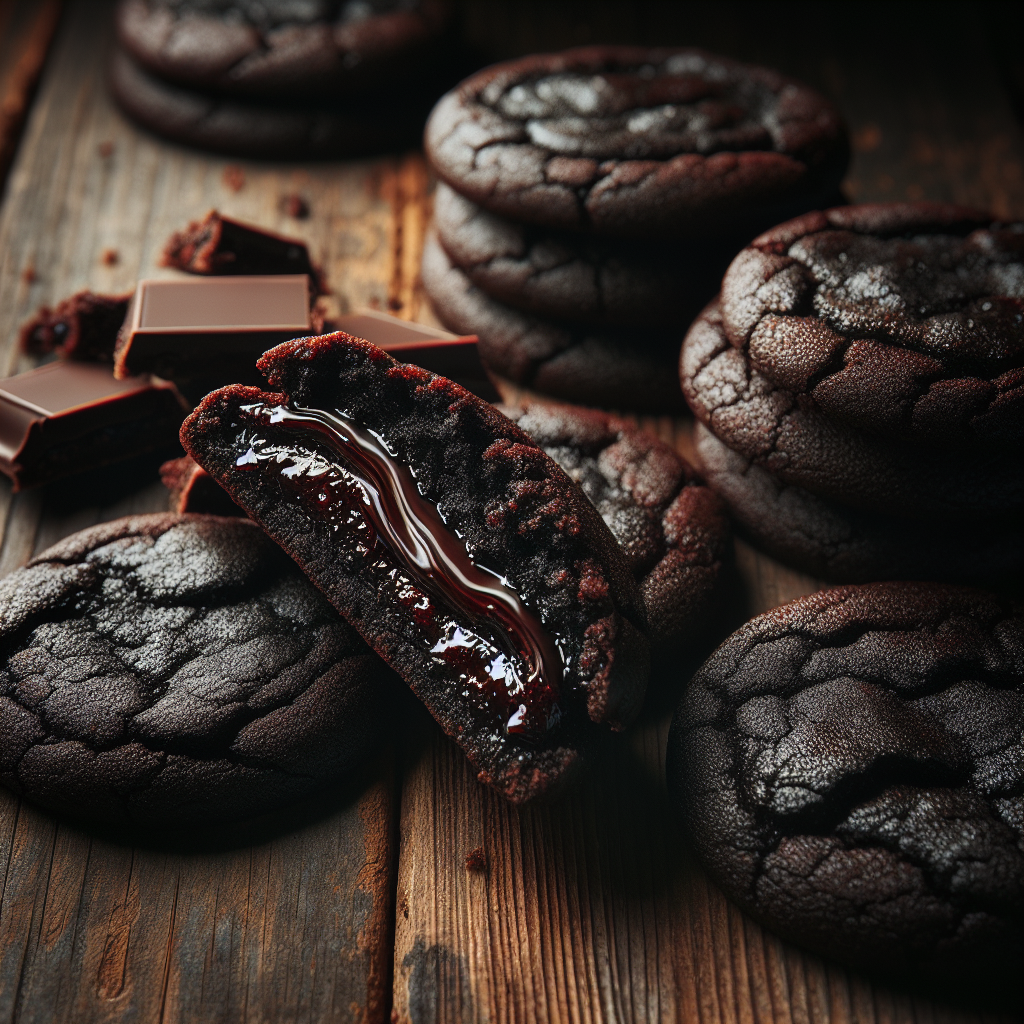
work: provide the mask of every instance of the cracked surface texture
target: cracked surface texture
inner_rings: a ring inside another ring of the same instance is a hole
[[[721,307],[717,299],[702,312],[685,337],[679,362],[683,392],[693,412],[727,446],[782,480],[827,498],[872,511],[901,516],[945,515],[964,519],[989,514],[1012,514],[1022,506],[1022,478],[1014,461],[995,446],[954,459],[946,452],[923,452],[907,439],[900,443],[872,435],[827,417],[802,395],[778,385],[754,366],[747,351],[732,344],[726,334]]]
[[[416,72],[449,21],[450,5],[444,0],[123,0],[117,12],[118,41],[152,74],[189,87],[244,97],[311,98],[335,95],[405,78]]]
[[[296,101],[291,105],[266,105],[237,98],[202,93],[153,77],[120,49],[113,53],[110,76],[111,93],[122,111],[155,134],[180,143],[223,154],[246,157],[293,160],[363,156],[414,143],[422,124],[422,111],[414,102],[400,105],[371,98],[345,105]]]
[[[184,447],[295,560],[380,655],[397,670],[475,765],[481,779],[518,803],[563,783],[573,774],[591,722],[618,729],[630,722],[642,703],[649,670],[645,607],[627,561],[599,514],[561,469],[521,430],[491,406],[453,382],[409,364],[400,364],[371,344],[341,333],[286,343],[263,355],[258,365],[276,394],[235,386],[209,394],[181,428]],[[411,469],[420,496],[438,509],[447,527],[475,560],[509,580],[544,628],[558,638],[565,671],[557,684],[560,716],[529,742],[508,731],[502,687],[467,684],[454,666],[423,640],[420,610],[446,616],[464,632],[476,627],[450,604],[450,593],[423,592],[393,560],[393,550],[365,532],[368,522],[356,501],[329,515],[290,480],[321,479],[344,482],[344,468],[330,448],[278,426],[252,409],[290,402],[303,409],[341,410],[347,418],[383,438],[394,460]],[[237,467],[257,449],[276,454],[258,471],[239,471]]]
[[[604,242],[583,236],[535,228],[501,218],[464,198],[442,182],[435,191],[434,222],[439,240],[451,261],[479,288],[493,298],[530,313],[574,322],[633,329],[675,330],[681,333],[717,291],[725,269],[746,238],[723,244],[659,246]]]
[[[548,321],[506,305],[484,293],[451,260],[433,233],[426,238],[421,269],[423,282],[442,323],[457,334],[477,334],[481,358],[492,371],[520,385],[575,403],[649,412],[680,412],[686,409],[676,369],[680,331],[617,331]]]
[[[803,397],[829,418],[887,438],[907,438],[933,448],[1001,446],[1019,450],[1024,442],[1024,224],[996,224],[983,212],[938,203],[847,206],[805,216],[764,233],[736,257],[722,282],[722,328],[731,345],[747,354],[753,367],[776,386]]]
[[[877,584],[824,591],[759,616],[728,639],[699,671],[675,716],[669,743],[669,781],[683,808],[692,839],[715,878],[731,898],[779,933],[844,962],[901,976],[917,971],[947,983],[960,981],[1014,988],[1024,950],[1024,745],[1024,639],[1019,613],[981,591],[931,584]]]
[[[0,582],[0,779],[10,788],[51,809],[90,819],[168,825],[259,814],[294,800],[359,767],[383,735],[391,673],[301,573],[255,525],[239,519],[159,514],[118,519],[70,536]]]
[[[498,407],[522,429],[567,473],[596,507],[626,555],[646,605],[651,641],[655,644],[677,644],[692,640],[712,609],[723,563],[731,539],[723,503],[671,447],[616,417],[587,409],[535,404],[524,408]]]
[[[836,109],[821,96],[771,70],[741,64],[695,50],[650,49],[622,46],[593,46],[501,63],[474,74],[439,102],[426,126],[425,151],[439,176],[459,192],[495,213],[535,224],[611,236],[674,239],[681,233],[703,233],[741,226],[753,232],[819,203],[837,188],[847,162],[846,130]]]
[[[695,445],[700,469],[710,485],[722,497],[743,533],[760,548],[784,562],[820,578],[838,582],[855,583],[889,579],[939,579],[986,585],[1015,578],[1024,567],[1024,533],[1017,518],[1005,523],[991,516],[980,522],[960,523],[909,521],[858,510],[785,483],[724,445],[700,422],[695,428]]]

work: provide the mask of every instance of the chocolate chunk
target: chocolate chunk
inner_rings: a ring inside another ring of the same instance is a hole
[[[1024,533],[1018,516],[949,521],[941,517],[907,520],[868,512],[820,497],[802,488],[785,483],[726,446],[702,424],[696,424],[695,443],[700,469],[713,489],[723,498],[742,533],[756,546],[780,560],[822,579],[852,583],[891,579],[931,579],[989,585],[1018,578],[1024,568]]]
[[[677,239],[680,235],[713,235],[725,229],[760,230],[818,204],[836,190],[849,157],[845,129],[836,108],[810,89],[773,71],[696,51],[618,46],[595,46],[511,60],[479,71],[441,99],[426,125],[425,148],[435,170],[453,189],[496,214],[539,225],[616,237]]]
[[[912,443],[880,438],[831,419],[798,394],[776,384],[754,366],[748,352],[730,343],[717,300],[706,309],[686,334],[681,355],[681,375],[684,394],[693,412],[721,441],[755,465],[762,466],[786,484],[795,485],[827,499],[878,513],[912,518],[940,516],[968,519],[994,514],[1011,515],[1020,509],[1024,496],[1021,473],[996,447],[978,451],[965,458],[962,454],[922,451]]]
[[[41,307],[34,318],[23,325],[20,332],[20,346],[22,351],[35,356],[44,356],[54,352],[65,358],[112,363],[118,333],[124,321],[132,294],[120,295],[103,295],[84,290],[64,299],[54,307]]]
[[[212,209],[204,219],[190,223],[187,229],[171,236],[166,244],[161,260],[162,265],[201,275],[283,275],[306,274],[315,293],[324,294],[328,292],[322,273],[311,261],[306,245],[299,240],[288,238],[224,216]]]
[[[969,983],[981,991],[1019,991],[1019,967],[1024,955],[1024,635],[1019,611],[980,591],[935,584],[880,583],[820,592],[757,617],[723,643],[697,674],[677,712],[670,734],[668,776],[699,854],[728,896],[766,925],[813,950],[861,968],[884,972],[904,982],[921,975],[944,984]]]
[[[45,807],[79,818],[167,826],[250,816],[278,808],[357,769],[383,736],[393,676],[292,563],[255,525],[240,519],[160,514],[119,519],[70,536],[0,582],[0,781]]]
[[[422,267],[423,282],[440,320],[453,330],[479,336],[481,358],[488,369],[513,383],[575,403],[656,413],[685,411],[685,403],[677,381],[679,331],[619,331],[546,321],[498,302],[476,287],[460,269],[455,267],[433,234],[425,244]]]
[[[722,284],[723,330],[730,344],[747,355],[752,366],[769,381],[833,420],[888,439],[906,439],[946,454],[951,448],[984,452],[996,446],[1019,452],[1024,445],[1024,224],[1000,224],[984,212],[941,204],[915,203],[842,207],[806,216],[768,231],[736,256]]]
[[[259,355],[282,341],[311,332],[307,275],[233,277],[183,280],[146,280],[139,282],[117,344],[114,372],[120,377],[147,371],[171,379],[213,374],[248,370]]]
[[[628,563],[597,511],[551,459],[509,420],[459,386],[411,365],[398,364],[380,349],[341,333],[286,343],[259,360],[273,393],[233,385],[207,396],[181,429],[184,447],[297,562],[384,659],[402,675],[489,783],[513,801],[524,801],[565,781],[592,721],[620,729],[634,716],[643,698],[648,658],[643,605]]]
[[[223,516],[240,516],[245,514],[233,501],[226,491],[201,467],[189,455],[165,462],[160,468],[161,481],[169,492],[169,511],[180,514],[199,513]]]
[[[474,335],[458,336],[436,328],[407,321],[377,311],[365,311],[334,318],[327,326],[330,331],[339,331],[368,341],[387,352],[400,362],[408,362],[454,381],[488,402],[500,401],[500,396],[485,369],[479,351],[478,338]]]
[[[273,100],[285,97],[301,100],[328,94],[346,94],[404,81],[420,73],[449,20],[452,5],[442,0],[372,0],[365,2],[266,3],[251,0],[211,3],[200,0],[124,0],[117,12],[118,39],[153,75],[191,87],[218,93]]]
[[[154,451],[173,447],[177,430],[184,416],[184,406],[174,386],[137,377],[115,380],[108,367],[83,363],[58,361],[16,376],[0,380],[0,471],[12,479],[15,491]]]
[[[730,544],[729,526],[721,500],[671,447],[614,416],[580,407],[533,404],[524,408],[498,407],[548,454],[583,491],[602,516],[626,556],[646,604],[651,643],[678,653],[682,645],[693,642],[716,604],[723,564]]]

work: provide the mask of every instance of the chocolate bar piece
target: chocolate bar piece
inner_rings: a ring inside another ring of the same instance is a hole
[[[118,332],[125,318],[132,293],[121,295],[105,295],[83,290],[60,302],[54,307],[41,307],[34,318],[23,325],[20,334],[20,349],[30,355],[42,356],[56,352],[63,358],[111,363]]]
[[[184,514],[194,512],[225,516],[244,516],[244,512],[212,477],[188,455],[165,462],[160,468],[161,480],[170,493],[168,507],[171,512]]]
[[[58,361],[0,381],[0,471],[12,479],[15,491],[136,456],[173,444],[186,411],[174,386],[141,378],[116,380],[108,367],[86,363]]]
[[[172,235],[166,245],[161,261],[162,265],[199,275],[267,275],[308,274],[313,293],[327,294],[322,272],[311,261],[305,243],[285,237],[224,217],[214,209],[203,220],[190,223],[185,231]]]
[[[224,382],[234,379],[231,374],[250,369],[263,352],[284,341],[311,334],[307,278],[306,274],[173,280],[146,280],[139,282],[118,340],[115,356],[115,374],[119,379],[146,372],[172,379],[226,374]]]
[[[364,311],[332,319],[325,331],[339,331],[366,340],[383,349],[400,362],[411,363],[455,381],[485,401],[498,402],[501,398],[485,369],[479,355],[476,335],[461,337],[443,330],[407,321],[376,311]]]

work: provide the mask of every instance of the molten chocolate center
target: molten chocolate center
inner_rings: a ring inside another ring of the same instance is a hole
[[[411,468],[395,457],[381,437],[340,414],[312,409],[257,404],[244,408],[270,424],[306,434],[312,444],[310,455],[253,438],[248,451],[235,464],[239,470],[276,467],[289,485],[310,500],[317,517],[361,534],[362,550],[371,555],[379,538],[396,567],[372,562],[379,586],[408,608],[430,653],[483,695],[493,698],[505,708],[504,731],[532,741],[541,739],[559,721],[558,693],[564,667],[553,638],[504,577],[474,562],[464,543],[448,528],[438,507],[420,494]],[[337,459],[324,459],[316,442],[323,441]],[[454,618],[435,606],[435,600],[457,612]],[[367,524],[372,527],[374,538],[364,532]]]

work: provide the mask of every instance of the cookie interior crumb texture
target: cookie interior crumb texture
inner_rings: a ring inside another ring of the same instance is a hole
[[[571,776],[591,722],[621,729],[634,717],[642,701],[649,667],[644,604],[625,557],[596,510],[562,470],[507,418],[455,383],[393,358],[370,344],[341,333],[287,343],[265,354],[258,364],[275,392],[231,386],[207,396],[181,430],[185,449],[287,550],[382,657],[398,671],[474,763],[482,779],[516,802],[553,790]],[[504,640],[462,606],[474,597],[465,565],[449,578],[437,569],[426,575],[402,550],[411,550],[376,514],[366,510],[367,494],[372,505],[405,502],[389,519],[417,532],[425,546],[441,545],[454,565],[471,560],[515,590],[528,615],[515,612]],[[379,481],[361,484],[378,469],[359,468],[332,437],[340,430],[372,432],[381,445]],[[533,634],[532,617],[557,646],[536,680],[523,665],[521,639]]]

